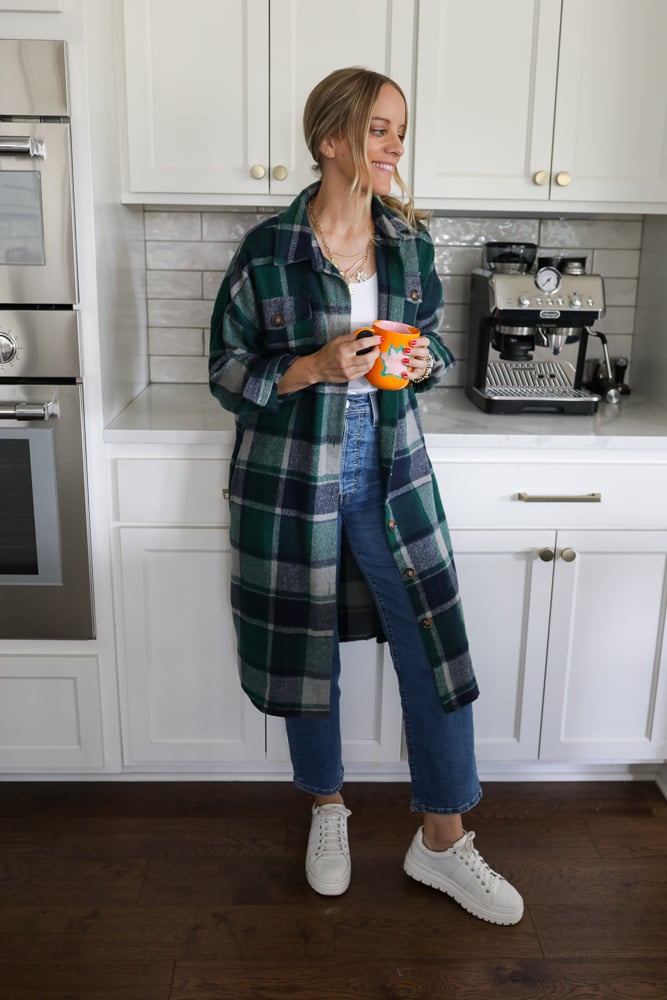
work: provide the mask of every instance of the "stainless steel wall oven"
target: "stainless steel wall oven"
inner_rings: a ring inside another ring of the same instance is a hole
[[[78,298],[65,42],[0,39],[0,638],[94,638],[83,414],[83,384],[79,351]]]

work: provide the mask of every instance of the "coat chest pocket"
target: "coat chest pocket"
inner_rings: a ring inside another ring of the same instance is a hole
[[[309,299],[302,297],[292,297],[288,296],[266,299],[261,302],[262,315],[267,346],[276,349],[295,349],[312,344],[313,334],[311,305]]]

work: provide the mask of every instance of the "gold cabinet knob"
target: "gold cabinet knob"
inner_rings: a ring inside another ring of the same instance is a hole
[[[575,550],[571,548],[564,548],[561,553],[561,557],[564,561],[569,563],[574,561],[577,555]]]
[[[265,167],[261,164],[254,164],[250,169],[250,174],[252,178],[258,180],[264,178],[266,172]]]
[[[549,179],[549,172],[544,170],[538,170],[533,176],[533,180],[534,184],[539,186],[543,186],[547,184]]]
[[[555,555],[554,550],[550,548],[543,548],[538,551],[538,555],[540,559],[544,562],[549,562],[553,560]]]
[[[274,179],[281,181],[286,179],[288,175],[288,171],[286,167],[282,165],[277,165],[272,171]]]
[[[556,183],[560,186],[564,187],[569,185],[572,179],[572,175],[566,171],[562,171],[556,174]]]

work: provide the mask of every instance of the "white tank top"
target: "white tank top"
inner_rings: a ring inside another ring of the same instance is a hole
[[[351,331],[366,326],[370,326],[378,317],[378,282],[377,272],[364,282],[354,283],[349,284],[351,299]],[[350,381],[348,385],[348,394],[355,394],[377,392],[376,388],[369,383],[364,376]]]

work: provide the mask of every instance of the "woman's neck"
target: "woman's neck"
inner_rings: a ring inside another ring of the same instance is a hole
[[[349,190],[339,190],[335,185],[327,184],[324,179],[313,202],[319,224],[326,233],[343,240],[347,240],[362,236],[370,237],[373,231],[372,218],[369,205],[363,194],[350,194]]]

